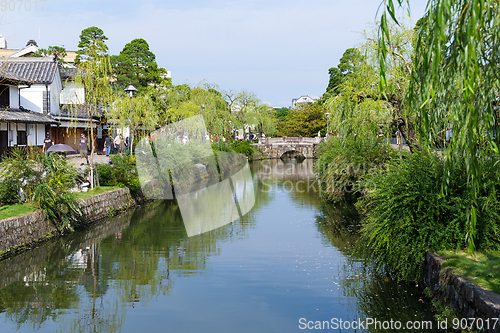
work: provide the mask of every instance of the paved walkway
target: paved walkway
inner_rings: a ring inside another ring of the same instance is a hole
[[[86,166],[81,166],[81,159],[79,154],[73,154],[75,155],[70,155],[67,157],[68,161],[78,168],[83,168]],[[96,155],[98,154],[94,155],[94,163],[108,163],[109,158],[105,155]]]

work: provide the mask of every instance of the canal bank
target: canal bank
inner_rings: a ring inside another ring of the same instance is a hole
[[[34,247],[46,241],[62,234],[53,223],[46,218],[44,212],[40,210],[26,215],[13,217],[6,219],[0,221],[0,260],[19,253]],[[88,198],[82,199],[78,206],[82,212],[82,216],[77,227],[90,224],[96,221],[114,214],[129,207],[136,205],[136,203],[132,197],[128,188],[121,188],[104,193],[98,194]]]
[[[494,333],[498,333],[500,329],[498,321],[500,317],[500,295],[491,291],[481,288],[464,277],[454,274],[453,269],[444,267],[445,259],[434,253],[428,252],[427,251],[421,281],[421,287],[427,290],[429,296],[440,301],[442,305],[452,310],[464,320],[465,320],[467,325],[476,324],[474,326],[482,331]]]

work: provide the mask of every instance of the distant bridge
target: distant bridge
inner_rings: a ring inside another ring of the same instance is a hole
[[[254,144],[254,147],[263,151],[264,156],[268,158],[281,158],[285,154],[292,156],[302,155],[305,158],[315,158],[316,150],[317,146],[325,139],[321,137],[307,138],[309,137],[279,137],[277,138],[262,138],[258,144]]]

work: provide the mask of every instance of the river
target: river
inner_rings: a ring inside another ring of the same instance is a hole
[[[354,207],[346,205],[334,206],[322,203],[312,171],[313,160],[295,161],[267,160],[251,164],[251,174],[255,195],[252,210],[233,222],[203,233],[189,237],[177,201],[157,201],[95,224],[88,228],[0,262],[0,332],[301,332],[312,327],[344,332],[386,332],[388,325],[421,325],[421,321],[428,321],[435,327],[429,305],[417,287],[396,284],[388,275],[377,273],[372,262],[353,252],[359,220]],[[402,329],[398,332],[422,331]]]

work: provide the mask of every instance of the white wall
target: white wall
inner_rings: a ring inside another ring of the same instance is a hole
[[[61,93],[62,89],[62,83],[60,78],[59,71],[57,71],[55,75],[55,77],[52,83],[49,87],[50,97],[50,114],[59,114],[60,98]]]
[[[28,146],[31,146],[36,145],[36,125],[34,124],[27,124],[27,140]]]
[[[43,94],[45,90],[45,85],[34,85],[29,88],[21,89],[21,106],[26,109],[37,112],[42,113],[43,111]]]
[[[60,96],[60,104],[84,104],[85,100],[84,88],[80,86],[78,86],[75,82],[71,81],[67,81],[65,88],[61,91]]]
[[[37,124],[37,130],[36,134],[37,136],[37,144],[39,145],[43,145],[43,142],[45,138],[45,124]]]
[[[13,108],[19,108],[19,95],[17,86],[10,86],[9,89],[10,107]]]

